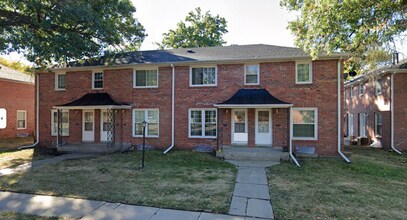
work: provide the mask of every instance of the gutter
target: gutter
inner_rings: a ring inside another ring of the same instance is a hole
[[[172,86],[171,109],[171,144],[163,153],[164,155],[168,153],[174,146],[174,133],[175,135],[174,126],[174,116],[175,108],[174,110],[175,94],[175,68],[173,64],[171,64],[172,72]]]
[[[292,112],[292,108],[290,105],[289,109],[290,113],[289,112],[290,116],[290,127],[289,144],[289,153],[290,157],[296,165],[298,167],[300,167],[300,164],[299,163],[293,154],[292,146],[293,132],[293,127]]]
[[[337,146],[339,155],[348,163],[352,162],[343,154],[343,153],[341,149],[341,142],[342,138],[341,131],[342,130],[341,125],[341,119],[342,121],[341,112],[341,72],[341,60],[339,60],[338,63],[338,74],[337,72],[338,78],[338,84],[337,88],[338,100],[338,116],[337,120],[338,120],[337,126],[338,124],[337,130],[338,128],[338,137],[337,135],[338,141]]]
[[[31,145],[20,146],[18,149],[19,150],[21,150],[35,147],[38,143],[39,144],[39,124],[39,76],[40,75],[36,74],[36,128],[35,132],[36,138],[36,142]]]
[[[391,148],[398,154],[402,154],[394,145],[394,77],[395,73],[392,73],[391,76],[391,110]]]

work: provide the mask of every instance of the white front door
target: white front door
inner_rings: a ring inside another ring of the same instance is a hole
[[[93,142],[94,140],[94,111],[92,110],[83,110],[83,115],[82,119],[83,123],[82,140],[83,141],[89,142]]]
[[[247,109],[234,109],[236,110],[232,110],[232,143],[235,144],[247,144],[248,142],[247,113]]]
[[[100,128],[100,141],[105,142],[107,141],[107,135],[108,123],[107,110],[101,110]]]
[[[262,110],[256,109],[256,115],[255,140],[255,144],[257,145],[266,146],[270,146],[271,148],[272,142],[272,136],[271,115],[271,110]]]

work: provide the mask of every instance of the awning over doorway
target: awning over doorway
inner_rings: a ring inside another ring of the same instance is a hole
[[[130,109],[131,107],[132,106],[126,103],[119,103],[112,99],[108,93],[87,93],[80,98],[71,102],[61,105],[54,106],[54,108],[61,109]]]
[[[273,96],[265,89],[239,89],[231,98],[221,103],[213,105],[219,108],[288,108],[294,105],[281,100]]]

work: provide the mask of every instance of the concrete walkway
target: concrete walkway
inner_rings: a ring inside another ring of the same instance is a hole
[[[230,207],[229,214],[234,215],[267,219],[274,219],[274,216],[270,198],[267,178],[265,168],[274,165],[279,164],[278,162],[258,161],[228,161],[238,167],[238,171],[235,188],[233,193],[232,202]]]

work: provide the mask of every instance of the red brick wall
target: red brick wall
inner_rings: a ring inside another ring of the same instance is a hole
[[[318,107],[318,141],[294,141],[293,146],[315,146],[318,154],[329,155],[336,154],[337,133],[337,60],[313,61],[313,83],[309,85],[295,85],[295,62],[272,62],[260,64],[260,85],[252,86],[244,85],[244,64],[237,64],[217,65],[217,86],[199,87],[189,87],[189,76],[190,66],[175,66],[175,79],[175,144],[177,148],[190,148],[197,145],[205,145],[216,146],[218,140],[206,138],[188,138],[188,110],[192,108],[213,108],[214,104],[222,102],[231,97],[239,88],[265,88],[274,96],[284,101],[293,103],[295,107]],[[108,92],[116,101],[129,103],[135,108],[158,108],[160,112],[159,138],[147,138],[146,143],[161,148],[167,147],[171,142],[171,67],[160,67],[159,72],[159,88],[133,89],[133,69],[113,70],[104,70],[104,89],[99,91]],[[67,80],[66,91],[54,91],[55,74],[51,73],[40,73],[41,115],[41,143],[45,145],[54,139],[50,134],[50,110],[54,105],[67,103],[76,99],[87,93],[96,91],[91,89],[91,71],[67,72]],[[288,131],[287,109],[279,109],[278,113],[273,110],[273,147],[287,146]],[[223,131],[220,142],[227,146],[231,143],[231,109],[218,109],[219,119],[218,125]],[[70,114],[70,136],[65,138],[68,142],[81,142],[81,110],[72,110]],[[125,142],[141,143],[141,138],[132,138],[132,110],[123,110],[123,138]],[[255,116],[255,109],[248,109],[249,146],[254,146]],[[116,128],[119,130],[118,121],[116,117]],[[100,118],[95,123],[100,123]]]
[[[0,129],[0,138],[4,138],[15,137],[19,134],[27,134],[31,136],[34,134],[35,120],[34,101],[35,103],[34,89],[34,85],[26,83],[21,83],[10,81],[0,79],[0,108],[5,108],[7,112],[7,127],[4,129]],[[27,122],[26,129],[17,129],[17,110],[27,110]]]
[[[394,115],[394,127],[395,131],[394,136],[394,143],[397,148],[404,151],[407,151],[407,73],[399,73],[394,76]]]

